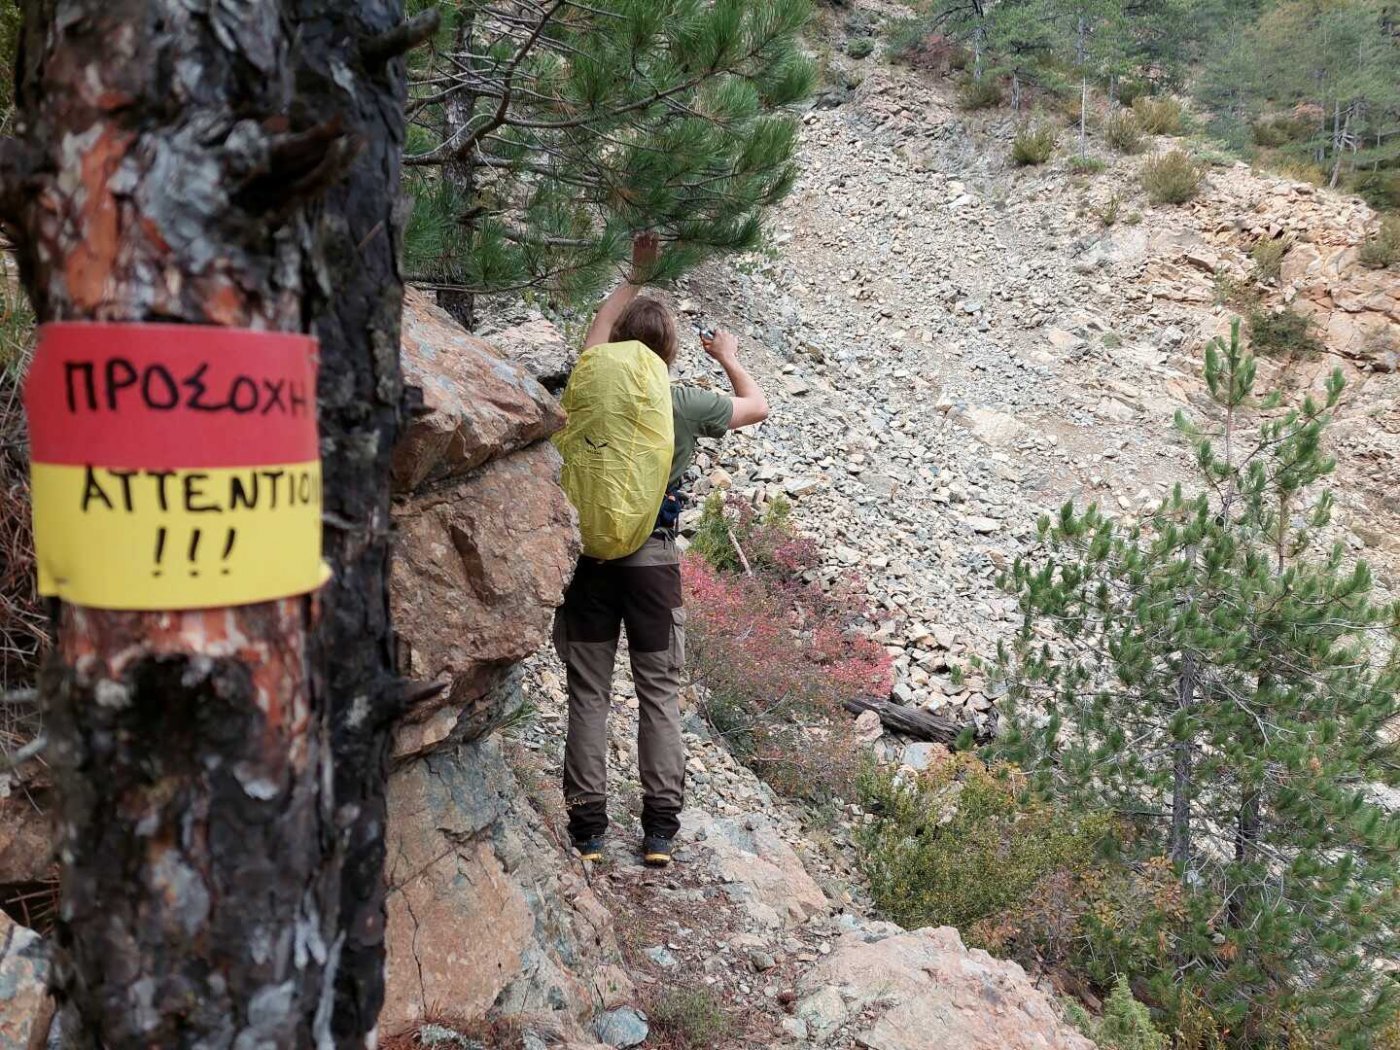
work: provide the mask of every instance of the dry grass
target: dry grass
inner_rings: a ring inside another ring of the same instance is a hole
[[[49,875],[38,881],[0,885],[0,910],[7,914],[15,921],[44,937],[48,937],[53,932],[58,915],[59,893],[59,877],[56,866]]]
[[[47,631],[34,585],[33,543],[30,518],[27,442],[21,400],[21,380],[32,349],[33,316],[15,278],[9,257],[0,255],[0,691],[5,692],[32,684],[42,652],[47,644]],[[10,727],[0,722],[0,733]]]
[[[1188,153],[1181,150],[1174,150],[1150,159],[1143,164],[1140,175],[1141,182],[1153,202],[1159,204],[1182,204],[1197,196],[1204,170]]]
[[[522,1034],[517,1024],[505,1021],[483,1020],[466,1021],[447,1013],[430,1010],[424,1020],[405,1030],[381,1039],[379,1043],[380,1050],[416,1050],[423,1047],[436,1047],[442,1050],[519,1050],[523,1045]]]

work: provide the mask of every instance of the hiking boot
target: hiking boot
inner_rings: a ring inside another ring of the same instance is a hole
[[[672,862],[672,839],[658,835],[646,835],[642,843],[642,851],[644,863],[648,866],[655,867],[666,867]]]
[[[597,836],[582,841],[576,842],[574,846],[583,860],[596,863],[604,859],[605,840],[603,836]]]

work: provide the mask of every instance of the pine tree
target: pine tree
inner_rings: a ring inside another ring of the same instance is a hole
[[[1283,132],[1277,146],[1289,160],[1316,166],[1335,187],[1345,173],[1396,166],[1400,156],[1400,14],[1388,0],[1284,0],[1264,8],[1257,20],[1230,38],[1206,67],[1197,90],[1202,100],[1216,112],[1218,131],[1244,145],[1251,125],[1272,119]]]
[[[1168,855],[1177,866],[1189,906],[1166,922],[1176,971],[1156,976],[1165,1002],[1174,994],[1200,995],[1244,1045],[1273,1045],[1289,1024],[1305,1032],[1326,1032],[1342,1047],[1363,1048],[1397,1011],[1396,979],[1377,965],[1400,951],[1400,818],[1377,799],[1378,788],[1400,782],[1397,752],[1386,730],[1400,712],[1400,606],[1375,601],[1369,568],[1320,541],[1333,507],[1323,482],[1335,465],[1322,446],[1325,430],[1344,390],[1339,371],[1329,377],[1324,397],[1286,410],[1279,395],[1255,396],[1255,359],[1241,344],[1237,322],[1227,343],[1216,339],[1206,349],[1205,380],[1219,416],[1212,431],[1178,417],[1178,427],[1194,449],[1201,487],[1189,496],[1180,485],[1142,522],[1121,524],[1091,506],[1081,511],[1070,505],[1040,523],[1041,555],[1017,562],[1003,581],[1017,595],[1024,618],[1014,642],[1001,648],[1000,663],[1012,686],[1009,731],[998,748],[1029,771],[1036,789],[1086,808],[1115,810],[1132,830],[1122,844],[1129,859]]]
[[[402,22],[399,0],[254,0],[195,11],[183,0],[26,0],[16,83],[18,139],[0,137],[0,218],[17,248],[25,290],[40,320],[214,325],[319,336],[318,435],[324,469],[325,556],[335,571],[321,592],[226,608],[128,611],[53,602],[55,643],[41,685],[61,871],[61,902],[52,966],[65,1047],[361,1047],[373,1044],[383,993],[383,834],[390,727],[403,699],[388,616],[389,470],[402,395],[397,355],[402,296],[394,215],[406,88],[405,51],[424,24]],[[92,105],[88,92],[120,104]]]
[[[406,267],[412,280],[456,294],[453,310],[469,323],[471,296],[539,288],[568,302],[593,293],[625,256],[634,231],[653,229],[669,244],[652,279],[672,279],[714,252],[750,250],[760,242],[760,213],[787,193],[795,178],[796,121],[789,108],[810,93],[814,67],[797,50],[797,36],[811,13],[808,0],[779,0],[758,5],[732,0],[557,0],[536,4],[458,0],[442,3],[443,23],[431,58],[417,71],[408,110],[411,124],[408,189],[415,202],[407,233]]]
[[[1082,157],[1087,150],[1087,118],[1090,84],[1107,78],[1110,74],[1121,71],[1124,42],[1122,0],[1044,0],[1050,23],[1060,42],[1059,50],[1073,67],[1079,82],[1080,102],[1079,125],[1079,152]]]

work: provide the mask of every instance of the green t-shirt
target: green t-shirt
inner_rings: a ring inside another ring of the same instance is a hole
[[[675,446],[668,488],[675,487],[693,462],[696,454],[696,442],[699,437],[720,438],[727,432],[733,413],[733,401],[731,397],[696,387],[672,385],[672,393]]]

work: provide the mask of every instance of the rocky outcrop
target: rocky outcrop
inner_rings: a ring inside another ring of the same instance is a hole
[[[580,352],[577,347],[569,345],[556,327],[541,315],[533,314],[517,323],[487,336],[493,344],[504,349],[512,360],[520,364],[547,389],[554,393],[562,392]]]
[[[442,683],[442,692],[408,710],[396,734],[395,755],[399,759],[482,737],[519,707],[519,692],[510,679],[510,669],[544,642],[578,553],[573,511],[558,483],[560,459],[545,439],[562,425],[563,413],[552,397],[524,368],[504,358],[488,344],[465,333],[451,317],[412,290],[405,299],[403,363],[406,384],[419,395],[420,407],[394,452],[395,523],[399,538],[391,581],[391,609],[400,638],[400,671],[417,681]]]
[[[827,958],[803,977],[796,1011],[811,1045],[825,1045],[845,1029],[853,1030],[856,1045],[871,1050],[923,1050],[931,1046],[976,1050],[1094,1050],[1094,1045],[1063,1019],[1017,964],[994,959],[984,951],[966,949],[955,929],[945,927],[906,932],[892,924],[870,923],[843,936]]]
[[[582,1038],[583,1025],[596,1009],[616,1006],[632,995],[631,983],[616,963],[609,916],[575,867],[568,866],[503,757],[499,741],[489,738],[423,757],[396,772],[390,782],[387,855],[388,957],[387,1001],[380,1027],[391,1033],[423,1020],[436,1010],[458,1017],[481,1017],[489,1011],[515,1018],[539,1031]]]
[[[560,459],[546,439],[563,423],[558,404],[527,370],[465,331],[421,294],[410,291],[405,303],[403,355],[404,376],[419,405],[394,456],[396,554],[391,577],[391,603],[404,675],[443,688],[411,708],[396,729],[387,832],[387,978],[381,1030],[393,1035],[438,1016],[508,1018],[552,1043],[589,1043],[592,1014],[625,1003],[633,989],[618,965],[610,917],[549,831],[504,756],[497,729],[519,709],[522,699],[517,664],[544,644],[579,550],[574,514],[558,482]]]
[[[1391,372],[1398,370],[1397,355],[1400,351],[1400,277],[1395,271],[1367,269],[1358,263],[1358,250],[1353,247],[1329,247],[1308,242],[1294,246],[1283,258],[1281,278],[1297,307],[1315,318],[1326,346],[1337,354],[1370,363],[1379,370]]]
[[[754,812],[747,816],[717,819],[704,811],[692,808],[683,814],[684,836],[702,843],[708,855],[708,863],[722,885],[724,893],[744,910],[755,925],[770,929],[795,926],[828,912],[831,904],[798,857],[766,819]]]
[[[432,304],[422,292],[410,289],[405,296],[401,360],[404,382],[416,407],[393,453],[393,480],[396,493],[412,493],[428,483],[463,476],[485,463],[547,437],[563,425],[563,411],[529,371],[506,360],[492,345],[466,332],[446,312]]]
[[[397,504],[394,515],[400,541],[392,572],[392,609],[401,642],[402,671],[413,679],[446,683],[445,692],[413,709],[396,734],[396,756],[426,752],[450,740],[477,740],[519,707],[519,693],[508,671],[547,640],[554,611],[570,578],[578,550],[572,509],[558,484],[559,457],[547,442],[492,461],[471,476],[415,494]]]

